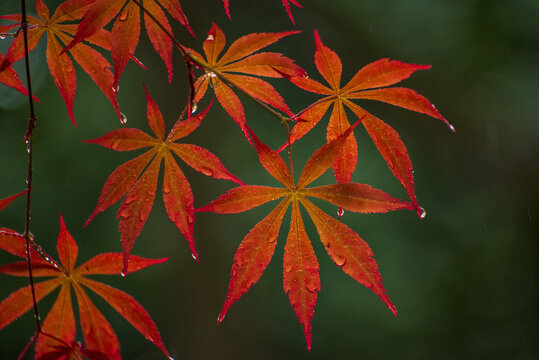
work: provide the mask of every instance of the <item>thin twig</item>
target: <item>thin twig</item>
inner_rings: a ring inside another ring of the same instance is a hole
[[[37,119],[35,115],[31,82],[29,61],[28,38],[27,32],[28,30],[28,22],[26,16],[26,0],[21,0],[21,6],[22,16],[20,28],[24,39],[25,63],[26,77],[28,94],[29,106],[30,116],[29,114],[28,126],[24,137],[28,152],[27,188],[26,210],[25,217],[25,228],[24,235],[26,242],[26,258],[28,266],[29,281],[31,289],[33,306],[37,332],[41,332],[41,324],[38,310],[33,277],[30,246],[31,241],[30,224],[31,203],[32,181],[33,155],[33,132]]]

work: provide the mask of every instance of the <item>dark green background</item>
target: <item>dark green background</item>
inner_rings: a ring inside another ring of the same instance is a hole
[[[105,281],[134,295],[151,313],[172,356],[178,359],[338,359],[532,359],[538,357],[537,264],[538,247],[539,33],[539,3],[534,0],[495,1],[413,0],[390,1],[370,0],[303,0],[304,9],[292,8],[297,25],[292,26],[279,0],[250,1],[230,0],[233,21],[227,20],[220,0],[181,1],[196,34],[202,41],[213,20],[225,31],[229,43],[245,33],[304,30],[268,48],[289,55],[315,79],[322,80],[313,63],[314,46],[313,31],[318,29],[325,44],[341,56],[344,82],[367,63],[383,57],[434,66],[431,70],[418,72],[402,83],[428,97],[458,131],[452,135],[441,121],[388,105],[369,102],[361,104],[399,131],[414,164],[417,196],[429,215],[421,222],[412,211],[368,216],[346,212],[342,220],[366,239],[374,250],[388,294],[400,312],[397,319],[376,296],[343,273],[327,256],[309,219],[305,221],[320,263],[322,287],[313,319],[313,349],[307,353],[302,330],[282,288],[282,254],[289,221],[283,224],[275,255],[259,283],[231,308],[224,323],[216,327],[216,319],[226,294],[234,252],[244,235],[271,209],[272,204],[239,215],[198,214],[194,228],[200,263],[192,261],[186,242],[166,216],[159,192],[153,210],[132,252],[147,257],[170,257],[169,262],[126,277],[102,277]],[[47,70],[43,42],[32,54],[34,90],[41,102],[36,107],[39,122],[36,130],[32,230],[38,242],[54,254],[61,213],[80,247],[80,262],[102,252],[121,251],[116,217],[117,205],[97,217],[89,227],[82,228],[109,173],[135,153],[121,153],[81,142],[121,127],[109,103],[79,67],[75,109],[77,129],[69,121],[65,106]],[[175,73],[173,84],[167,85],[165,68],[143,35],[136,54],[151,70],[144,71],[130,63],[123,74],[118,98],[131,126],[148,131],[142,82],[146,84],[163,113],[169,130],[184,105],[187,97],[186,75],[181,57],[174,53]],[[275,184],[230,118],[216,103],[199,129],[184,141],[198,144],[214,152],[232,172],[248,184]],[[27,155],[23,140],[28,114],[26,99],[9,88],[0,87],[0,198],[21,191],[25,185]],[[360,158],[354,181],[368,183],[403,199],[407,195],[395,180],[363,129],[358,130]],[[125,359],[162,359],[162,354],[101,300],[95,300],[118,333]],[[29,313],[0,332],[0,359],[14,359],[33,333],[34,321]],[[276,148],[283,140],[283,130],[279,122],[245,100],[248,122],[266,143]],[[197,207],[205,204],[235,185],[205,177],[180,163],[192,186]],[[301,169],[307,157],[324,142],[327,118],[294,147],[296,166]],[[317,98],[277,79],[274,83],[294,111],[299,111]],[[0,214],[0,225],[23,231],[24,201],[20,199]],[[23,279],[1,276],[0,299],[27,283]],[[194,49],[202,46],[175,23],[176,36]],[[0,4],[2,14],[19,12],[18,1]],[[39,305],[45,315],[54,298],[52,294]],[[14,259],[0,252],[0,264]],[[320,183],[334,182],[329,171]],[[0,49],[4,54],[10,41],[2,40]],[[334,206],[324,208],[336,215]],[[54,1],[46,1],[52,11]]]

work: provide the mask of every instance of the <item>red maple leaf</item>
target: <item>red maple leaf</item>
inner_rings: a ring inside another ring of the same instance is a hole
[[[387,194],[368,185],[356,183],[338,184],[307,188],[308,185],[319,177],[335,162],[342,145],[359,121],[339,136],[316,151],[307,162],[298,182],[294,184],[293,176],[280,156],[266,145],[262,143],[252,133],[261,165],[286,188],[247,185],[233,189],[197,211],[211,211],[217,213],[239,213],[261,205],[269,201],[283,198],[276,207],[247,234],[239,246],[234,257],[228,294],[217,322],[222,321],[232,304],[236,301],[253,285],[258,281],[272,257],[283,218],[289,206],[292,207],[291,224],[285,248],[283,264],[283,286],[303,328],[305,334],[308,350],[311,346],[311,321],[320,287],[319,268],[317,260],[305,230],[299,207],[300,202],[310,216],[315,225],[321,241],[332,259],[343,271],[361,284],[372,290],[396,314],[396,310],[386,294],[372,251],[366,242],[356,233],[346,225],[328,215],[311,202],[307,197],[319,198],[350,211],[362,213],[381,213],[399,209],[412,209],[410,203],[393,198]]]
[[[91,0],[92,3],[84,13],[83,18],[78,27],[73,40],[67,46],[64,51],[89,38],[99,31],[115,17],[117,17],[112,28],[111,43],[111,55],[114,65],[114,88],[117,89],[120,76],[127,63],[134,53],[138,43],[140,34],[140,9],[138,4],[129,0]],[[169,14],[183,25],[194,36],[186,17],[178,0],[160,0],[156,2],[152,0],[145,0],[143,6],[171,34],[172,29],[162,8],[166,9]],[[148,36],[154,48],[163,60],[168,69],[169,82],[171,82],[173,73],[172,58],[172,41],[154,21],[144,12],[144,21]]]
[[[289,17],[293,24],[295,24],[295,22],[290,9],[290,3],[291,3],[296,6],[302,8],[302,6],[295,0],[282,0],[282,3],[286,10]],[[229,0],[223,0],[224,5],[227,15],[231,20],[231,17],[229,9]]]
[[[250,141],[246,127],[246,122],[244,110],[239,98],[231,88],[222,79],[226,80],[255,98],[290,115],[293,115],[281,96],[267,81],[251,75],[270,77],[295,76],[302,76],[306,73],[290,59],[279,53],[266,52],[256,53],[255,52],[274,43],[282,38],[300,32],[294,31],[275,33],[254,33],[246,35],[233,42],[225,53],[219,57],[226,44],[226,39],[222,30],[214,23],[209,31],[203,46],[206,59],[194,50],[189,50],[194,58],[213,70],[208,70],[196,80],[195,87],[196,91],[195,102],[200,101],[206,93],[208,86],[212,88],[219,103],[241,128],[245,136]]]
[[[415,65],[387,59],[380,59],[360,69],[344,87],[340,85],[342,69],[341,61],[337,54],[322,43],[317,31],[315,31],[316,50],[314,58],[317,69],[329,85],[329,87],[307,77],[289,77],[290,81],[302,89],[325,96],[318,100],[296,116],[302,120],[295,125],[291,133],[290,142],[294,142],[303,136],[319,122],[332,104],[333,106],[327,130],[327,141],[335,139],[350,126],[344,106],[349,108],[358,118],[363,118],[362,123],[394,175],[402,183],[419,215],[424,211],[419,206],[415,195],[412,164],[406,149],[397,132],[391,127],[356,104],[353,100],[360,99],[377,100],[429,115],[443,121],[454,131],[454,129],[425,97],[408,88],[396,87],[386,87],[407,78],[417,70],[429,69],[431,65]],[[357,143],[352,133],[340,147],[339,154],[333,168],[338,183],[349,183],[357,164]],[[285,143],[279,151],[285,148]]]
[[[60,262],[53,261],[49,256],[46,262],[35,250],[31,250],[33,277],[52,277],[50,279],[34,284],[36,300],[39,301],[57,288],[61,289],[42,325],[42,331],[48,335],[39,334],[35,344],[36,359],[72,359],[64,356],[77,350],[75,341],[76,333],[76,322],[72,304],[71,292],[73,288],[78,305],[80,326],[84,339],[85,349],[77,349],[80,354],[102,354],[101,359],[121,359],[119,342],[115,333],[110,324],[89,298],[84,287],[93,291],[109,304],[147,339],[152,342],[168,357],[168,352],[163,344],[158,329],[148,313],[133,297],[124,292],[97,281],[87,278],[88,275],[105,275],[120,274],[123,264],[121,253],[104,253],[96,256],[79,266],[75,266],[78,253],[78,246],[66,228],[61,217],[57,248]],[[31,309],[33,305],[31,289],[29,285],[12,293],[0,303],[0,330]],[[26,242],[24,236],[10,229],[0,228],[0,248],[18,257],[26,258]],[[0,273],[16,276],[28,276],[28,269],[26,260],[0,266]],[[131,255],[129,272],[135,272],[152,265],[162,263],[168,259],[148,259]],[[96,355],[88,357],[98,359]]]
[[[4,55],[0,53],[0,82],[7,86],[15,89],[20,92],[24,95],[28,95],[28,91],[23,84],[18,75],[11,65],[6,59]],[[4,33],[5,26],[0,26],[0,34]],[[0,36],[5,36],[4,34]]]
[[[0,211],[2,210],[9,205],[12,201],[26,193],[29,190],[26,190],[22,192],[8,197],[6,198],[0,199]]]
[[[39,18],[27,16],[28,24],[28,45],[29,51],[34,49],[43,35],[47,34],[47,45],[46,56],[50,72],[65,102],[71,121],[75,124],[73,105],[76,87],[76,76],[71,58],[66,54],[61,54],[64,45],[70,43],[77,27],[71,21],[80,19],[93,0],[68,0],[59,5],[53,15],[49,17],[49,10],[42,0],[37,0],[36,7]],[[69,52],[75,60],[99,87],[112,104],[119,118],[123,119],[116,98],[116,93],[113,89],[113,77],[108,60],[95,49],[83,43],[79,43],[76,47],[72,47]],[[3,66],[14,63],[24,57],[24,46],[23,35],[15,37],[7,53]],[[90,43],[110,51],[110,33],[105,30],[101,30],[92,36],[85,39]],[[20,22],[21,15],[7,15],[0,18]]]
[[[164,163],[163,199],[168,216],[187,240],[194,258],[198,258],[195,248],[193,236],[194,212],[193,197],[189,183],[178,166],[172,154],[173,152],[191,167],[207,176],[242,183],[223,166],[218,158],[207,150],[196,145],[175,143],[175,141],[188,135],[200,125],[211,105],[203,112],[186,120],[177,122],[167,137],[164,137],[164,123],[162,115],[146,89],[148,123],[155,136],[155,138],[135,128],[124,128],[113,131],[100,138],[86,141],[118,151],[127,151],[147,147],[151,149],[117,168],[108,178],[102,190],[95,209],[87,221],[85,226],[99,213],[105,210],[127,194],[118,212],[119,226],[124,254],[124,265],[127,269],[130,252],[152,208],[160,165]],[[140,176],[145,167],[145,172]]]

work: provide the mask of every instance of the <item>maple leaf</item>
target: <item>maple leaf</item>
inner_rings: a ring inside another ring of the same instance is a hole
[[[26,190],[22,192],[8,197],[6,198],[0,199],[0,211],[2,210],[9,205],[12,201],[26,193],[29,190]]]
[[[329,85],[329,87],[307,77],[289,77],[289,80],[302,89],[325,96],[297,115],[302,121],[297,123],[291,132],[290,143],[294,142],[303,136],[315,126],[333,104],[327,131],[327,141],[335,139],[350,126],[345,110],[345,105],[359,118],[363,118],[362,123],[394,175],[401,182],[419,215],[424,216],[424,210],[419,207],[415,193],[412,164],[406,149],[397,132],[387,124],[357,105],[351,100],[360,99],[377,100],[425,114],[444,121],[453,132],[454,129],[425,97],[408,88],[396,87],[386,87],[408,78],[414,71],[428,69],[431,65],[415,65],[387,59],[381,59],[367,65],[358,71],[344,87],[340,85],[342,69],[341,61],[337,54],[323,44],[317,31],[315,31],[316,51],[314,56],[316,68]],[[338,183],[349,183],[357,163],[357,143],[352,133],[340,147],[339,154],[333,168]],[[285,148],[287,144],[283,144],[279,151]]]
[[[85,226],[99,213],[105,210],[127,194],[118,212],[119,226],[124,255],[125,270],[128,265],[129,254],[152,208],[160,165],[164,163],[163,199],[168,216],[187,240],[193,256],[197,261],[198,257],[195,248],[193,234],[194,214],[193,197],[189,183],[178,166],[172,154],[174,153],[195,170],[213,178],[230,180],[239,184],[243,184],[223,166],[218,158],[207,150],[196,145],[175,143],[175,141],[188,135],[198,127],[212,104],[201,113],[183,121],[178,120],[168,136],[164,139],[164,120],[158,108],[146,89],[148,124],[154,133],[155,138],[137,129],[125,128],[113,131],[100,138],[85,141],[119,151],[127,151],[147,147],[152,147],[148,151],[118,167],[108,178],[102,190],[96,206],[86,223]],[[144,168],[147,170],[138,178]]]
[[[319,198],[350,211],[362,213],[380,213],[400,209],[412,209],[410,203],[393,198],[389,195],[368,185],[356,183],[338,184],[307,188],[308,185],[319,177],[335,162],[342,144],[352,132],[360,120],[342,134],[316,151],[307,162],[298,182],[294,184],[293,176],[280,156],[266,145],[262,143],[252,134],[261,165],[286,188],[248,185],[232,189],[209,204],[197,210],[219,213],[239,213],[261,205],[269,201],[283,198],[276,207],[247,234],[239,246],[234,257],[228,294],[217,322],[222,321],[232,304],[236,301],[253,285],[258,281],[272,257],[283,218],[289,206],[292,207],[291,224],[285,247],[283,266],[283,286],[303,328],[309,350],[311,346],[311,320],[320,287],[319,266],[311,244],[305,230],[299,207],[300,202],[313,220],[321,241],[331,258],[343,271],[361,284],[372,290],[396,314],[396,309],[385,292],[376,262],[372,257],[372,251],[363,239],[349,227],[325,213],[310,201],[307,197]]]
[[[117,89],[120,76],[128,61],[133,55],[138,44],[140,33],[140,14],[141,10],[138,4],[129,0],[94,0],[84,13],[83,18],[78,27],[73,40],[67,46],[64,51],[89,38],[99,31],[115,17],[117,17],[112,28],[111,43],[111,55],[114,65],[114,88]],[[172,29],[162,8],[166,10],[172,17],[178,21],[194,36],[186,17],[178,0],[161,0],[157,3],[153,0],[144,0],[144,7],[171,35]],[[147,33],[152,45],[167,66],[169,82],[171,82],[173,73],[172,58],[172,41],[164,31],[144,12],[144,20]]]
[[[28,92],[16,72],[6,59],[4,55],[0,53],[0,82],[7,86],[12,88],[20,92],[24,95],[28,95]],[[5,26],[0,26],[0,34],[3,34]],[[4,34],[0,36],[5,36]]]
[[[231,87],[225,83],[223,79],[257,99],[292,116],[292,114],[281,95],[266,81],[252,75],[270,77],[295,76],[302,76],[306,73],[290,59],[279,53],[265,52],[253,54],[257,51],[287,36],[298,33],[300,31],[293,31],[274,33],[254,33],[246,35],[233,42],[225,53],[219,58],[226,44],[226,39],[224,33],[214,22],[203,44],[203,48],[206,59],[194,50],[189,50],[192,56],[207,68],[206,73],[198,78],[195,83],[196,94],[195,102],[200,101],[206,93],[208,86],[212,87],[216,97],[220,104],[239,126],[248,140],[250,141],[246,125],[245,113],[240,100]]]
[[[52,277],[34,285],[37,302],[59,287],[59,294],[42,325],[42,331],[50,336],[39,334],[35,347],[36,359],[67,359],[72,357],[60,357],[75,350],[76,324],[71,295],[72,288],[78,304],[80,325],[84,339],[86,355],[103,353],[102,359],[121,359],[118,339],[110,324],[90,299],[84,287],[93,291],[108,303],[146,338],[160,348],[164,355],[168,354],[155,324],[144,308],[132,297],[125,292],[86,277],[90,275],[105,275],[120,274],[123,264],[121,253],[105,253],[95,256],[76,268],[78,246],[66,228],[62,216],[60,222],[60,232],[57,240],[58,262],[47,256],[49,260],[44,260],[35,250],[31,249],[33,277]],[[29,285],[12,293],[0,303],[0,330],[31,309],[33,305],[31,289]],[[24,236],[9,229],[0,229],[0,248],[18,257],[26,258],[26,242]],[[28,268],[26,260],[0,266],[0,273],[16,276],[28,276]],[[151,265],[162,263],[168,259],[148,259],[131,255],[129,272],[139,271]],[[100,358],[94,355],[89,358]]]
[[[291,3],[296,6],[302,8],[302,6],[295,0],[282,0],[282,3],[286,10],[289,17],[293,24],[295,24],[295,22],[290,9],[290,3]],[[223,2],[227,16],[231,19],[231,17],[229,9],[229,0],[223,0]]]
[[[75,124],[73,105],[76,87],[76,76],[71,58],[66,54],[61,54],[64,45],[71,42],[72,37],[75,33],[76,25],[69,23],[81,18],[86,10],[93,0],[68,0],[59,5],[53,15],[49,17],[49,10],[42,0],[37,0],[36,7],[39,18],[27,16],[28,24],[28,47],[29,51],[34,49],[43,35],[47,33],[47,44],[46,57],[50,72],[65,102],[70,119]],[[113,89],[113,77],[108,60],[95,49],[83,43],[79,43],[76,47],[70,48],[70,53],[75,60],[99,87],[112,104],[119,118],[124,119],[117,104],[116,93]],[[23,36],[16,36],[13,41],[6,55],[5,63],[9,65],[16,62],[24,57],[24,41]],[[92,44],[110,51],[110,33],[105,30],[101,30],[85,40]],[[7,15],[0,18],[20,22],[21,15]]]

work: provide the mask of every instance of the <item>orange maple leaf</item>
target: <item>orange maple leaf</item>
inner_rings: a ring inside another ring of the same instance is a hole
[[[371,249],[361,237],[346,225],[328,215],[311,202],[307,197],[319,198],[350,211],[362,213],[381,213],[399,209],[413,209],[410,203],[393,198],[387,194],[368,185],[356,183],[338,184],[307,188],[308,185],[329,169],[339,155],[339,150],[359,121],[339,136],[316,151],[307,162],[298,182],[294,184],[293,176],[280,156],[266,145],[260,142],[255,135],[251,133],[262,166],[286,188],[247,185],[233,189],[197,211],[209,211],[217,213],[239,213],[261,205],[269,201],[283,198],[278,205],[247,234],[239,246],[234,257],[228,294],[217,322],[222,321],[232,304],[236,301],[253,285],[258,281],[272,257],[283,218],[289,206],[292,207],[291,224],[285,248],[283,264],[283,286],[303,328],[309,350],[311,346],[311,321],[320,287],[319,268],[317,260],[305,230],[299,207],[300,202],[308,213],[315,225],[321,241],[332,259],[343,271],[361,284],[372,290],[397,315],[396,309],[387,296]]]
[[[114,88],[117,89],[120,76],[128,61],[133,55],[138,44],[140,33],[140,12],[142,11],[137,3],[127,0],[92,0],[90,5],[84,13],[83,18],[77,28],[74,38],[63,51],[69,50],[77,44],[89,38],[99,31],[117,16],[112,28],[111,45],[111,55],[114,65]],[[161,0],[157,2],[153,0],[144,0],[143,7],[171,34],[172,29],[162,8],[166,9],[169,14],[180,23],[194,36],[193,32],[178,0]],[[169,82],[171,82],[173,73],[172,58],[172,41],[151,17],[144,13],[144,21],[148,36],[153,46],[164,62],[168,71]]]
[[[208,86],[212,88],[219,103],[234,120],[249,140],[244,110],[239,98],[231,88],[220,79],[224,78],[238,88],[244,91],[253,97],[289,115],[293,115],[281,96],[268,82],[252,75],[269,77],[296,76],[302,76],[306,73],[290,59],[279,53],[265,52],[255,54],[255,52],[274,43],[282,38],[300,32],[292,31],[276,33],[254,33],[246,35],[233,42],[225,53],[219,57],[226,44],[226,39],[222,30],[214,23],[210,29],[203,45],[205,58],[194,50],[189,50],[194,58],[213,70],[207,72],[198,78],[195,83],[196,94],[195,102],[200,101],[206,93]]]
[[[129,254],[152,208],[160,165],[164,163],[163,199],[168,216],[187,240],[194,258],[198,260],[193,237],[194,211],[192,190],[189,183],[178,166],[172,154],[173,152],[191,167],[207,176],[242,183],[223,166],[218,158],[207,150],[196,145],[175,143],[175,141],[188,135],[200,125],[211,105],[203,112],[186,120],[177,122],[166,138],[164,136],[164,123],[162,114],[146,89],[148,123],[155,136],[155,138],[135,128],[125,128],[113,131],[100,138],[85,141],[119,151],[127,151],[147,147],[151,149],[117,168],[108,178],[102,190],[96,206],[85,225],[89,223],[97,214],[105,210],[126,195],[117,215],[120,219],[119,225],[124,255],[124,270],[127,269]],[[144,174],[140,175],[145,168]]]
[[[53,277],[45,281],[34,283],[36,301],[40,300],[59,287],[59,294],[43,323],[42,330],[37,339],[35,347],[36,359],[55,359],[64,357],[53,357],[72,353],[77,349],[75,341],[76,333],[76,322],[72,304],[71,289],[74,291],[78,305],[80,325],[84,339],[85,347],[82,354],[103,354],[108,359],[121,360],[119,340],[110,324],[89,298],[84,287],[93,291],[108,303],[146,338],[168,355],[157,328],[150,316],[142,306],[132,297],[124,292],[97,281],[87,278],[88,275],[107,275],[120,274],[123,264],[121,253],[104,253],[96,256],[76,268],[78,246],[66,228],[63,219],[60,217],[60,231],[57,242],[57,249],[60,261],[57,262],[47,255],[47,262],[35,250],[31,250],[33,277]],[[32,308],[33,304],[31,289],[29,285],[12,293],[0,303],[0,329],[5,327]],[[26,241],[24,236],[10,229],[0,228],[0,249],[22,258],[26,258]],[[28,268],[26,260],[0,266],[0,273],[15,276],[28,276]],[[152,265],[162,263],[168,259],[148,259],[131,255],[129,272],[135,272]]]
[[[345,105],[359,118],[363,118],[362,123],[396,178],[401,182],[418,214],[423,214],[423,210],[419,206],[415,195],[412,164],[406,149],[397,132],[386,123],[374,116],[352,101],[356,99],[366,99],[384,102],[428,115],[443,121],[454,131],[454,129],[425,97],[408,88],[396,87],[386,87],[407,78],[417,70],[429,69],[431,65],[415,65],[387,59],[381,59],[365,66],[344,86],[340,85],[342,69],[341,61],[337,54],[323,44],[317,31],[315,31],[316,50],[314,57],[316,67],[329,86],[329,87],[307,77],[289,77],[289,80],[302,89],[325,96],[294,117],[303,120],[295,125],[290,135],[290,144],[303,136],[317,124],[332,105],[333,106],[327,130],[327,141],[338,138],[350,125],[345,110]],[[333,168],[338,183],[349,183],[357,163],[357,143],[353,134],[340,145],[339,153]],[[285,148],[288,144],[283,144],[279,151]]]

